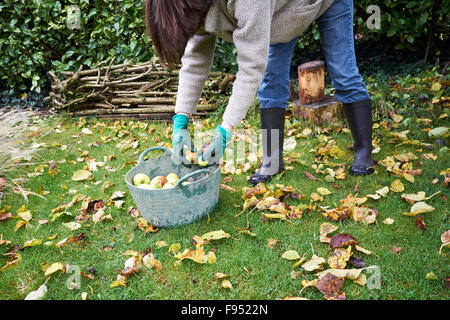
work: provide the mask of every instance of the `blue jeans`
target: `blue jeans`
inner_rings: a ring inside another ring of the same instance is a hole
[[[357,102],[369,99],[369,95],[356,63],[354,44],[353,23],[353,0],[335,0],[333,3],[317,20],[326,61],[327,70],[332,80],[332,84],[335,89],[335,95],[342,103],[350,103]],[[289,83],[289,79],[292,57],[298,38],[295,38],[287,43],[278,43],[270,45],[268,65],[258,93],[258,97],[261,104],[261,108],[270,108],[277,107],[286,108],[290,96]]]

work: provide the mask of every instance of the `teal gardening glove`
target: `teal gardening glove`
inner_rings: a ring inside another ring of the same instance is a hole
[[[205,151],[201,150],[199,157],[204,161],[208,161],[208,165],[215,164],[219,164],[221,159],[225,153],[226,145],[232,138],[232,133],[227,130],[221,126],[216,127],[216,133],[210,144],[206,147]]]
[[[176,114],[173,118],[173,150],[175,154],[181,159],[184,155],[184,145],[188,146],[188,148],[192,150],[192,145],[190,135],[187,129],[189,121],[189,117],[183,114]]]

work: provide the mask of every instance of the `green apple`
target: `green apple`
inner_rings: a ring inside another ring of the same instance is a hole
[[[163,187],[162,189],[170,189],[175,187],[175,184],[170,182],[167,182]]]
[[[142,184],[150,184],[150,180],[151,181],[149,176],[145,174],[141,173],[137,174],[133,177],[133,184],[136,186],[138,186]]]
[[[203,167],[208,165],[208,161],[203,161],[202,157],[199,157],[198,160],[198,164]]]
[[[167,182],[167,181],[166,177],[162,176],[156,176],[151,180],[150,185],[151,185],[156,189],[161,189]]]
[[[154,189],[152,185],[148,184],[141,184],[137,187],[144,189]]]
[[[179,177],[176,173],[169,173],[166,177],[168,183],[175,184],[177,183],[180,178]]]

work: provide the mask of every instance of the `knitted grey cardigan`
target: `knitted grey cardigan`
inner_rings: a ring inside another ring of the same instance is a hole
[[[227,6],[229,14],[237,20],[237,27],[233,24],[221,8],[218,1],[213,4],[208,13],[203,28],[188,41],[182,60],[182,66],[179,77],[179,84],[175,112],[194,113],[213,61],[216,41],[216,37],[222,38],[227,41],[233,42],[237,50],[238,71],[236,75],[231,96],[223,117],[223,121],[232,126],[238,126],[246,114],[261,83],[268,61],[269,47],[271,43],[282,43],[291,41],[294,37],[298,36],[332,4],[334,0],[228,0]]]

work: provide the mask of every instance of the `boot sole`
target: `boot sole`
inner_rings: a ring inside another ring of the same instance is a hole
[[[370,168],[372,167],[368,168],[364,169],[366,170],[361,170],[357,169],[355,172],[355,170],[351,168],[349,169],[349,173],[354,176],[365,176],[370,175],[374,173],[374,168]]]
[[[266,178],[262,179],[261,179],[255,182],[253,182],[251,178],[249,180],[251,184],[255,186],[256,185],[261,182],[266,183],[264,182],[269,182],[272,178],[281,173],[285,171],[283,170],[277,173],[278,174],[267,176],[263,176]]]

